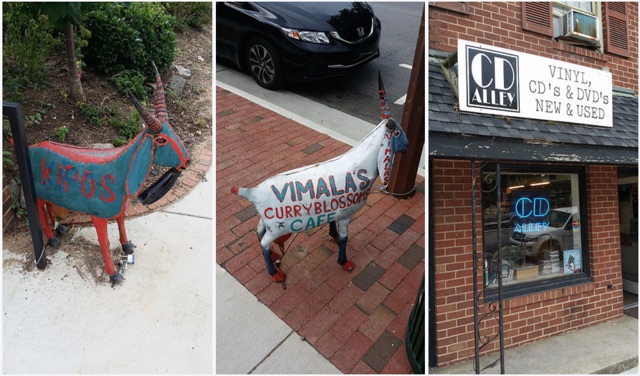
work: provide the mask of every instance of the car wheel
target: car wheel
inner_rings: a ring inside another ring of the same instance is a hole
[[[246,46],[245,56],[246,60],[246,66],[254,80],[261,86],[270,90],[277,90],[284,84],[284,71],[282,62],[276,50],[271,43],[263,38],[252,38]]]

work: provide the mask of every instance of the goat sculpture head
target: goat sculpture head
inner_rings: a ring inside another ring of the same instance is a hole
[[[171,168],[155,183],[139,195],[140,201],[146,205],[153,203],[166,194],[173,185],[181,172],[189,166],[190,162],[186,149],[175,132],[169,124],[166,106],[163,84],[155,64],[153,64],[156,75],[156,85],[155,116],[149,113],[137,100],[130,91],[129,97],[144,121],[147,127],[147,131],[152,135],[154,144],[153,164]]]

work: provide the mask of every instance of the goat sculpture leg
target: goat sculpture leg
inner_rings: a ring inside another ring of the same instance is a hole
[[[45,212],[46,201],[36,197],[36,202],[38,210],[39,218],[44,232],[47,239],[47,244],[52,247],[57,248],[59,244],[58,240],[53,234],[53,232],[48,220],[50,219]]]
[[[120,236],[119,240],[122,246],[122,252],[128,255],[133,254],[134,250],[134,246],[132,242],[128,240],[124,223],[124,214],[115,218],[118,226]]]
[[[110,245],[107,232],[107,228],[108,222],[106,219],[94,217],[90,217],[93,223],[97,233],[98,239],[103,255],[105,266],[106,272],[109,274],[111,282],[115,284],[120,283],[123,279],[122,275],[116,272],[115,266],[111,257],[110,250],[109,251]]]
[[[354,263],[350,260],[347,259],[346,252],[346,247],[348,239],[348,225],[350,221],[350,218],[346,218],[338,221],[338,230],[337,228],[339,250],[338,255],[338,264],[340,264],[345,271],[351,272],[355,267]],[[335,226],[335,222],[332,222],[333,225],[330,224],[330,234],[336,232]],[[336,237],[332,235],[335,238]]]
[[[271,235],[267,233],[265,224],[261,219],[257,229],[257,235],[261,245],[261,249],[264,257],[268,272],[273,278],[274,282],[283,282],[285,279],[285,274],[281,271],[276,269],[275,262],[282,256],[271,251],[271,245],[276,239]]]

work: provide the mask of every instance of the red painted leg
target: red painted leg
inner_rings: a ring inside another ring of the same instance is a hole
[[[127,243],[128,241],[124,224],[124,215],[116,217],[116,219],[118,226],[120,237],[120,243],[123,244]]]
[[[39,218],[45,234],[48,240],[48,244],[54,247],[57,247],[57,238],[54,237],[52,230],[47,220],[47,216],[45,213],[45,206],[46,202],[40,198],[36,198],[36,201],[38,209]]]
[[[49,217],[49,223],[52,229],[55,228],[55,224],[56,220],[55,214],[48,203],[44,205],[46,206],[45,207]]]
[[[93,223],[97,233],[98,239],[103,255],[105,266],[106,271],[109,275],[112,282],[116,283],[120,281],[123,277],[116,273],[115,267],[109,251],[109,241],[107,231],[107,225],[108,223],[106,219],[91,217]]]
[[[126,230],[124,222],[124,213],[122,216],[116,217],[116,219],[118,226],[120,236],[119,240],[122,246],[122,251],[127,255],[131,254],[135,251],[133,250],[134,246],[128,239],[126,234]]]

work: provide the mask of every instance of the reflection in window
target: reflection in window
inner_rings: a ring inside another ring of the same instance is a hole
[[[507,285],[557,277],[575,273],[581,273],[583,269],[579,184],[578,174],[536,173],[519,173],[501,172],[500,177],[500,190],[501,202],[497,204],[498,186],[494,172],[484,171],[482,185],[483,245],[485,264],[484,282],[491,287],[497,286],[497,275],[500,262],[502,266],[503,283]],[[498,213],[500,213],[500,226],[498,226]]]

